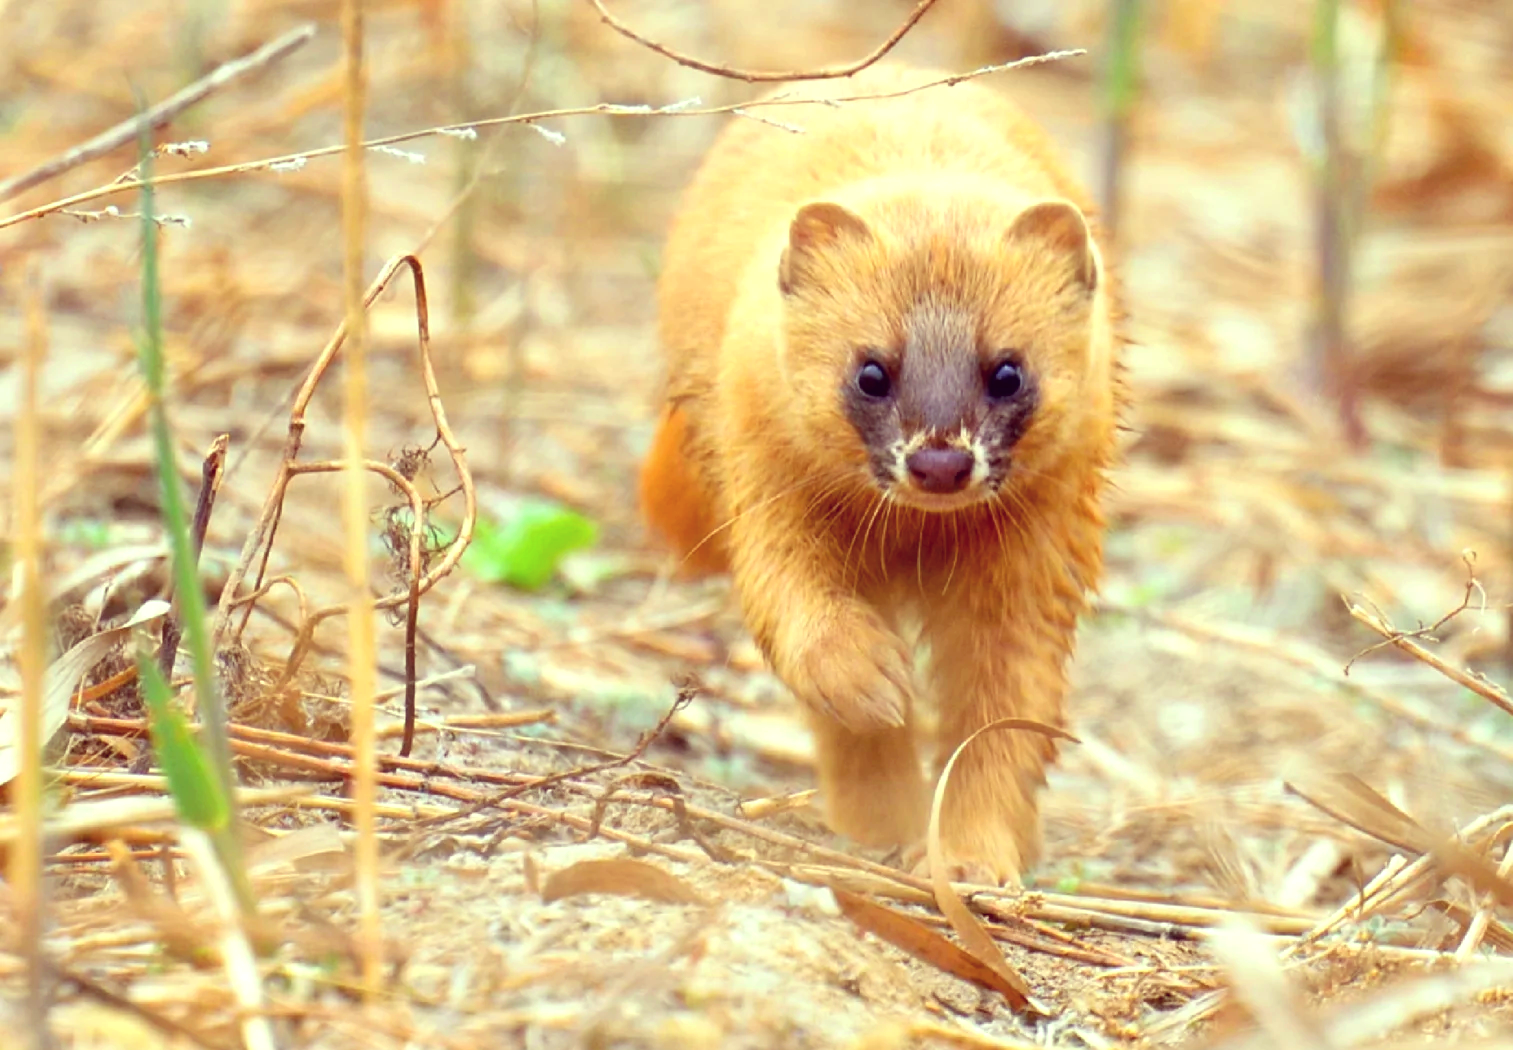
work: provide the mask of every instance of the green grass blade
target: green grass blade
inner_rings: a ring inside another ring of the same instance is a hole
[[[148,709],[150,738],[160,766],[166,778],[177,809],[184,823],[211,834],[229,827],[231,822],[231,801],[205,752],[201,748],[184,713],[173,704],[172,692],[160,669],[144,647],[138,654],[138,667],[143,696]]]
[[[149,128],[143,123],[139,138],[143,330],[139,345],[139,361],[148,397],[150,434],[160,485],[164,526],[171,550],[175,594],[183,637],[191,655],[197,710],[204,728],[209,770],[218,783],[218,796],[226,808],[224,833],[215,836],[223,861],[244,894],[242,905],[249,910],[254,906],[250,894],[245,894],[245,877],[236,833],[234,782],[225,712],[218,695],[204,598],[192,543],[183,485],[175,466],[174,443],[164,403],[165,367],[155,196],[152,183],[153,149]],[[160,754],[166,772],[168,758]]]
[[[1115,0],[1111,14],[1110,51],[1105,61],[1102,89],[1105,117],[1112,119],[1122,119],[1131,114],[1138,96],[1139,76],[1139,46],[1142,22],[1141,0]]]

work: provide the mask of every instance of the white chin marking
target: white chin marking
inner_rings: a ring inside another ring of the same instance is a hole
[[[906,466],[907,456],[911,450],[910,443],[901,439],[895,442],[889,447],[888,451],[891,462],[891,477],[894,485],[901,488],[907,485],[908,481]]]
[[[980,440],[975,436],[971,436],[968,440],[967,445],[973,456],[973,468],[968,487],[968,491],[978,490],[987,482],[989,471],[987,453]]]

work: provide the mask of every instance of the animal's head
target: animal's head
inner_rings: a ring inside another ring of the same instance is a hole
[[[805,204],[792,219],[778,274],[784,310],[782,363],[815,457],[840,457],[866,473],[874,485],[907,505],[946,512],[993,497],[1003,488],[1048,471],[1063,453],[1083,414],[1078,402],[1090,364],[1100,272],[1099,256],[1083,214],[1067,200],[1007,201],[994,194],[937,194],[917,191]]]

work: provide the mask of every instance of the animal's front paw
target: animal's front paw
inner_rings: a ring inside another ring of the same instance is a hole
[[[869,609],[828,618],[795,640],[794,651],[786,660],[774,661],[788,686],[800,701],[856,733],[869,733],[904,725],[913,692],[912,658],[907,646]]]

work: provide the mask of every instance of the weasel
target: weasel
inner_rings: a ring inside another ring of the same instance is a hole
[[[724,128],[687,190],[668,236],[657,295],[668,378],[662,416],[639,482],[643,516],[691,570],[732,573],[744,620],[773,670],[803,705],[814,736],[821,799],[829,827],[859,842],[921,851],[931,795],[916,752],[916,701],[936,702],[935,769],[978,727],[1010,715],[1060,727],[1077,621],[1101,575],[1104,522],[1100,504],[1122,405],[1115,294],[1087,203],[1037,124],[1004,96],[974,81],[875,100],[763,110],[801,133],[742,118]],[[1040,851],[1037,795],[1056,747],[1045,734],[1004,728],[977,739],[957,760],[942,808],[942,842],[953,877],[1016,883]],[[940,76],[900,67],[877,67],[824,88],[832,97],[905,91]],[[916,644],[928,654],[916,678]]]

